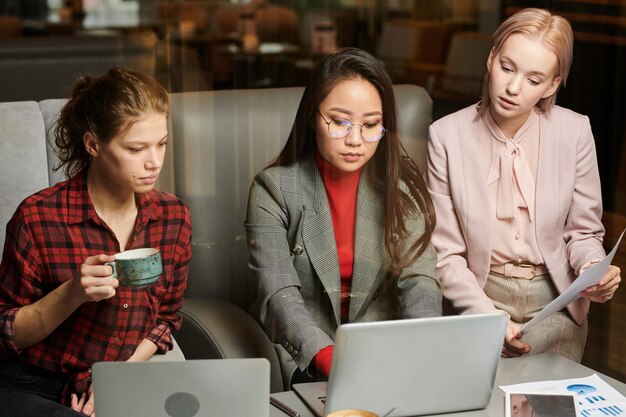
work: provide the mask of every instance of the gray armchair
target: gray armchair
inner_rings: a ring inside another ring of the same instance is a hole
[[[291,128],[303,89],[302,87],[255,90],[235,90],[172,94],[171,132],[173,147],[173,185],[175,193],[187,203],[191,210],[193,227],[193,252],[187,296],[182,312],[184,320],[182,328],[175,336],[187,358],[223,358],[259,356],[269,358],[271,365],[271,392],[284,390],[278,361],[272,345],[258,324],[246,311],[255,297],[256,287],[247,268],[247,250],[244,223],[249,187],[254,176],[275,158],[284,144]],[[427,128],[431,121],[432,103],[424,89],[410,85],[395,86],[399,108],[401,136],[405,147],[421,168],[425,167]]]

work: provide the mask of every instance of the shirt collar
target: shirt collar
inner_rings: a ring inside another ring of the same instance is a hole
[[[91,220],[99,224],[103,222],[97,214],[88,192],[87,183],[87,169],[81,172],[67,181],[68,195],[68,205],[67,220],[68,224],[75,224]],[[136,195],[138,211],[137,221],[144,226],[150,221],[158,220],[163,217],[163,208],[158,197],[158,191],[153,190],[147,193]]]
[[[138,208],[138,221],[145,226],[150,221],[155,221],[163,218],[163,208],[158,197],[159,191],[153,190],[146,193],[136,195]]]
[[[526,120],[512,138],[507,138],[494,119],[490,111],[486,112],[485,119],[485,123],[492,136],[497,140],[504,143],[511,140],[517,144],[519,144],[530,135],[526,134],[536,122],[537,123],[539,119],[539,114],[533,109]]]
[[[67,216],[67,220],[68,224],[77,224],[92,219],[99,223],[99,219],[89,195],[87,187],[87,170],[83,170],[78,174],[74,176],[67,181],[68,197],[67,205],[68,209]]]

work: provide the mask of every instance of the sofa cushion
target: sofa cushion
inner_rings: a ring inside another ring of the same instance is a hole
[[[2,184],[0,196],[0,246],[4,247],[6,225],[12,216],[20,202],[28,196],[48,186],[48,176],[47,163],[44,122],[37,103],[33,101],[26,101],[22,102],[14,102],[0,103],[0,180]]]
[[[248,279],[247,248],[243,224],[247,203],[247,195],[252,178],[277,155],[288,136],[303,89],[298,87],[260,90],[238,90],[172,94],[172,131],[176,193],[190,208],[193,227],[193,255],[189,275],[196,277],[188,283],[188,296],[210,296],[233,301],[242,306],[247,306],[254,297],[255,287],[241,281]]]
[[[48,172],[49,184],[53,185],[67,178],[61,169],[56,171],[53,169],[58,166],[59,161],[55,151],[56,147],[54,144],[54,131],[57,124],[56,122],[61,108],[67,101],[66,99],[50,99],[39,102],[40,109],[46,128],[46,147],[48,167]]]

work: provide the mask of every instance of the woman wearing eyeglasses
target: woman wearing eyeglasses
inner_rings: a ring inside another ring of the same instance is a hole
[[[345,48],[328,55],[316,69],[302,97],[288,141],[276,160],[255,177],[250,191],[246,224],[249,254],[249,266],[258,284],[257,313],[281,360],[284,381],[288,384],[329,376],[334,332],[340,323],[436,316],[441,316],[441,290],[435,274],[436,256],[430,241],[435,222],[432,203],[419,170],[403,149],[398,138],[395,96],[390,78],[378,60],[367,52],[354,48]]]

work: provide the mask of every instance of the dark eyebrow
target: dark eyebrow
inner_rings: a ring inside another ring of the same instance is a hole
[[[147,141],[139,139],[140,140],[137,140],[131,141],[126,144],[130,145],[144,145]],[[158,143],[161,143],[168,140],[169,138],[169,132],[165,135],[160,139],[159,139]]]
[[[339,107],[334,107],[328,110],[330,111],[334,111],[348,115],[353,115],[353,112],[350,111]],[[382,115],[382,112],[378,111],[371,111],[373,112],[368,112],[363,114],[363,116],[365,116]]]

